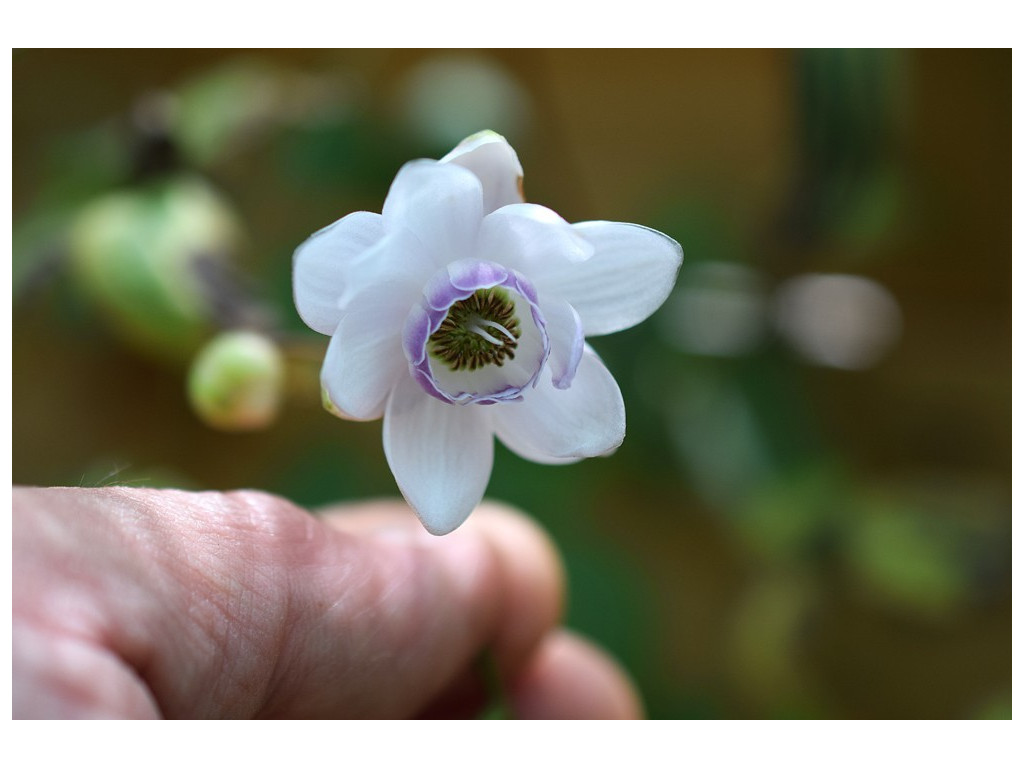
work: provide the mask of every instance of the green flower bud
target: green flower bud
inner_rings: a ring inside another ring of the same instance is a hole
[[[138,189],[109,194],[86,206],[75,219],[70,232],[70,253],[74,272],[80,287],[112,321],[113,327],[123,340],[148,356],[185,360],[213,330],[210,294],[202,276],[209,273],[210,262],[224,262],[230,258],[240,238],[240,228],[231,210],[216,191],[197,177],[176,177]]]
[[[229,431],[244,431],[261,429],[272,423],[278,411],[283,391],[285,368],[281,352],[273,342],[258,333],[243,331],[221,333],[204,347],[195,358],[188,376],[188,395],[194,410],[211,427]]]

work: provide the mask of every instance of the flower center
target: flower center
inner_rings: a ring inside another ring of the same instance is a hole
[[[521,333],[519,321],[515,314],[515,304],[506,290],[497,287],[478,290],[467,298],[454,303],[438,329],[429,337],[428,348],[432,357],[442,362],[453,371],[476,370],[490,364],[501,366],[506,359],[513,359]]]

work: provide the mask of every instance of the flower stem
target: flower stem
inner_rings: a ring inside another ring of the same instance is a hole
[[[477,660],[477,668],[484,682],[487,698],[486,704],[476,719],[515,719],[515,717],[501,678],[496,657],[492,649],[486,647]]]

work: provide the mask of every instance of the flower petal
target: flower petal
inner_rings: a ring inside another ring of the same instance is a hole
[[[480,182],[475,175],[460,166],[428,160],[418,160],[404,164],[392,184],[383,207],[384,226],[388,233],[403,227],[410,230],[429,253],[436,267],[452,261],[472,256],[482,215],[482,192]]]
[[[571,388],[563,390],[555,388],[554,384],[542,379],[533,391],[526,393],[523,402],[496,404],[489,412],[497,436],[508,448],[526,459],[542,463],[555,464],[610,453],[623,441],[625,430],[625,410],[620,390],[613,377],[591,348],[587,345]]]
[[[559,269],[571,269],[574,263],[587,260],[592,256],[594,249],[572,226],[553,211],[540,205],[524,203],[506,206],[486,216],[481,224],[478,249],[481,254],[486,254],[487,258],[523,272],[531,277],[548,271],[554,264]]]
[[[508,271],[499,264],[471,259],[457,261],[447,264],[447,271],[450,284],[454,289],[475,291],[479,288],[491,287],[508,280]]]
[[[484,414],[484,406],[463,406],[446,404],[426,394],[412,378],[402,377],[388,401],[384,419],[383,441],[386,457],[403,495],[416,512],[426,529],[437,536],[449,533],[460,525],[480,502],[486,489],[493,462],[493,438]]]
[[[354,420],[373,420],[383,416],[385,402],[396,381],[409,370],[402,349],[402,330],[408,305],[386,284],[369,289],[354,300],[340,322],[330,342],[321,372],[321,384],[333,408],[340,416]]]
[[[551,300],[541,300],[540,309],[545,319],[546,329],[550,342],[550,350],[549,362],[551,367],[553,385],[558,389],[566,389],[571,385],[581,360],[584,348],[584,335],[582,325],[578,314],[568,302],[558,298]]]
[[[296,249],[293,261],[293,286],[295,303],[299,315],[310,328],[324,334],[332,334],[342,315],[340,300],[350,288],[350,281],[356,278],[374,256],[369,252],[384,236],[383,220],[380,214],[365,212],[355,212],[318,231]]]
[[[470,170],[480,180],[483,190],[483,211],[485,215],[505,205],[523,202],[522,186],[523,170],[516,153],[503,136],[487,129],[465,139],[438,162],[455,164]]]
[[[594,247],[593,257],[581,262],[572,264],[552,259],[542,272],[530,273],[540,293],[555,293],[570,302],[579,313],[586,336],[609,334],[631,327],[644,320],[660,307],[671,291],[683,257],[682,248],[675,240],[655,230],[633,224],[594,221],[575,224],[571,227]]]

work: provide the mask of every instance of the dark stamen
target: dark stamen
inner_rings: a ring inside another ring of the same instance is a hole
[[[515,304],[504,289],[496,287],[487,289],[480,289],[467,298],[454,303],[438,329],[428,340],[428,349],[432,357],[444,363],[453,371],[476,370],[490,364],[501,366],[506,359],[513,359],[521,333],[519,321],[515,314]]]

